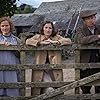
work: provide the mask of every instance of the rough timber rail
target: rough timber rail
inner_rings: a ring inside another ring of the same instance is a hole
[[[75,88],[79,87],[83,85],[95,84],[95,82],[99,80],[100,78],[100,72],[85,78],[80,80],[79,79],[70,83],[68,82],[51,82],[53,83],[47,82],[48,83],[40,82],[25,82],[25,69],[33,69],[35,70],[40,69],[38,70],[45,69],[61,69],[74,68],[78,70],[83,69],[83,70],[87,68],[94,68],[95,65],[95,68],[99,68],[100,64],[100,63],[77,63],[79,62],[74,63],[60,64],[52,64],[46,65],[48,64],[43,65],[27,64],[23,63],[25,62],[25,51],[36,50],[55,50],[70,49],[70,47],[69,46],[65,46],[61,47],[53,45],[49,46],[46,46],[42,47],[42,46],[38,48],[30,46],[26,46],[20,45],[22,46],[12,46],[8,47],[0,46],[0,50],[19,50],[20,52],[20,54],[21,64],[17,65],[0,65],[0,70],[19,70],[23,73],[21,73],[21,77],[22,81],[17,83],[0,83],[0,88],[20,88],[21,90],[22,95],[18,97],[0,97],[0,100],[42,100],[46,99],[57,100],[73,100],[88,99],[93,98],[100,99],[100,95],[98,94],[91,94],[85,95],[81,94],[69,95],[59,95],[62,94],[64,92],[69,90]],[[55,91],[43,94],[36,97],[27,97],[24,95],[25,91],[25,87],[46,87],[50,86],[55,87],[61,87],[55,90]],[[74,49],[77,51],[79,51],[81,49],[100,49],[100,47],[99,45],[95,46],[85,46],[75,45],[78,46]],[[79,53],[76,55],[78,55]]]

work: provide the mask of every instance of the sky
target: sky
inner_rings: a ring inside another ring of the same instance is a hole
[[[62,0],[19,0],[17,3],[18,6],[24,3],[26,4],[33,5],[31,6],[38,8],[36,7],[40,7],[38,6],[43,2],[49,2],[60,1],[64,1]]]

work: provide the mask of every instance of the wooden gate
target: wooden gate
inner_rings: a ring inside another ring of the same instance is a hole
[[[19,46],[10,46],[5,48],[4,46],[0,46],[0,50],[19,50],[20,52],[20,56],[21,64],[17,65],[0,65],[0,70],[18,70],[20,71],[21,81],[17,83],[0,83],[0,88],[19,88],[20,90],[20,96],[18,97],[0,97],[0,100],[74,100],[91,99],[100,99],[100,95],[98,94],[80,94],[79,91],[80,90],[79,87],[85,85],[99,85],[100,73],[100,72],[93,75],[87,77],[83,79],[80,79],[80,69],[93,68],[99,68],[100,64],[100,63],[79,63],[80,61],[80,49],[100,49],[100,47],[98,46],[84,46],[76,45],[75,52],[75,63],[57,64],[41,64],[43,65],[27,64],[25,63],[26,53],[24,52],[28,51],[43,50],[59,50],[61,51],[63,49],[70,49],[70,46],[56,46],[52,45],[46,46],[37,47],[27,46],[25,44],[25,36],[24,34],[21,38],[23,41],[23,45]],[[62,82],[64,81],[59,82],[53,81],[55,82],[25,82],[25,70],[30,69],[36,70],[45,69],[68,69],[70,68],[74,68],[75,70],[75,81],[70,82]],[[54,90],[56,91],[45,93],[36,97],[29,96],[25,96],[25,88],[28,87],[56,87],[58,88]],[[72,89],[75,88],[75,94],[73,95],[63,95],[62,93],[71,89]]]

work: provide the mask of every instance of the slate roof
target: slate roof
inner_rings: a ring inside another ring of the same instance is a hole
[[[42,22],[38,23],[37,25],[32,25],[32,26],[29,30],[29,32],[38,33],[40,28],[40,23]]]
[[[48,20],[55,21],[59,22],[57,21],[64,22],[65,22],[69,20],[73,13],[74,12],[55,12],[57,13],[52,12],[52,13],[45,14],[45,19],[43,20]]]
[[[77,8],[81,8],[80,7],[83,3],[83,9],[87,9],[96,8],[100,8],[100,0],[64,0],[64,2],[68,4],[71,8],[75,8],[73,7]]]
[[[68,4],[63,2],[64,1],[58,1],[54,2],[45,2],[41,3],[41,5],[36,9],[34,13],[37,14],[42,14],[53,13],[65,11],[68,11],[69,7],[69,5]]]
[[[32,26],[38,24],[42,19],[43,21],[43,15],[31,14],[15,14],[15,15],[11,17],[13,18],[11,18],[14,23],[15,26]]]
[[[90,8],[95,9],[100,9],[100,0],[63,0],[65,1],[51,2],[45,2],[41,3],[41,5],[36,9],[34,13],[37,14],[42,14],[54,12],[56,13],[57,12],[66,11],[71,10],[75,10],[73,9],[78,8],[79,9],[81,5],[83,5],[82,9],[92,9]]]
[[[61,12],[55,12],[57,13],[52,13],[44,14],[43,17],[44,15],[44,20],[41,21],[45,21],[48,20],[53,22],[56,28],[62,29],[66,29],[66,25],[67,25],[69,20],[73,13],[74,12],[67,12],[69,13]],[[40,24],[36,25],[38,26],[33,25],[30,30],[31,32],[35,32],[33,31],[38,32]]]

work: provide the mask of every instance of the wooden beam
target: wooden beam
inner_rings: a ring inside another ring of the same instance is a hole
[[[71,89],[82,86],[83,85],[87,84],[96,80],[100,79],[100,72],[95,74],[82,79],[69,84],[61,87],[52,92],[45,93],[36,97],[32,99],[29,100],[42,100],[50,98],[60,94]]]

